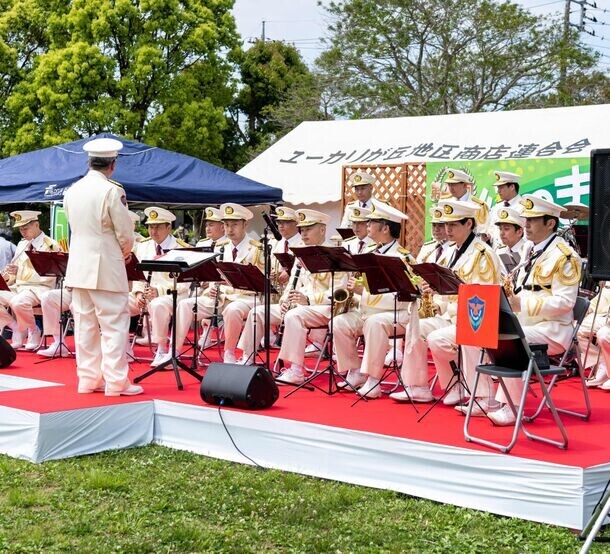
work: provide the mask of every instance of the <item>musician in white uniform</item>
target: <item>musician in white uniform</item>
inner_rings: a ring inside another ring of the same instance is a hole
[[[525,232],[529,242],[524,261],[515,277],[514,294],[508,298],[514,312],[518,314],[528,344],[548,344],[548,355],[562,354],[569,345],[573,329],[573,309],[577,298],[581,272],[581,260],[572,247],[557,234],[558,222],[564,207],[527,193],[521,201],[524,208],[521,215],[526,219]],[[504,393],[500,387],[496,398],[503,406],[487,415],[497,425],[513,425],[516,418],[506,400]],[[517,410],[523,388],[523,381],[519,379],[506,379],[506,385],[512,400]]]
[[[375,177],[363,170],[359,170],[349,176],[348,183],[353,189],[356,200],[350,202],[346,205],[340,227],[350,227],[349,215],[352,208],[361,208],[372,209],[375,204],[379,202],[373,195],[373,186],[375,182]]]
[[[130,313],[147,310],[149,314],[151,327],[151,342],[158,345],[152,365],[156,366],[161,358],[165,357],[168,352],[168,336],[173,307],[171,292],[173,288],[173,279],[168,272],[149,272],[150,283],[139,281],[134,282],[129,297]],[[152,260],[176,248],[184,248],[189,247],[188,243],[175,237],[171,233],[176,216],[168,210],[155,206],[145,208],[146,221],[149,237],[140,242],[135,250],[139,261]],[[177,283],[178,301],[188,297],[189,283]]]
[[[521,261],[524,253],[524,247],[526,243],[524,235],[525,219],[520,215],[520,211],[513,210],[512,208],[503,208],[496,214],[497,218],[494,227],[498,229],[497,233],[500,243],[495,249],[500,258],[503,268],[502,275],[507,275],[515,269]]]
[[[514,173],[502,171],[496,171],[494,184],[499,199],[490,211],[490,218],[492,225],[490,229],[493,241],[496,245],[500,243],[499,229],[496,225],[500,219],[499,215],[503,209],[509,208],[519,213],[524,209],[520,202],[522,197],[519,193],[519,185],[521,176]]]
[[[35,350],[40,346],[41,338],[41,333],[36,324],[33,309],[40,304],[41,297],[55,286],[56,277],[41,277],[34,269],[26,251],[53,252],[61,251],[59,244],[44,233],[40,228],[38,217],[41,212],[26,210],[10,212],[14,220],[13,227],[18,228],[23,238],[18,244],[13,259],[3,272],[11,291],[0,291],[0,328],[9,325],[13,330],[12,346],[16,349],[22,347],[26,336],[25,346],[26,350]],[[14,316],[14,320],[8,311],[9,306]]]
[[[395,293],[372,295],[353,275],[348,279],[347,288],[360,297],[360,307],[336,317],[334,323],[334,338],[339,373],[347,373],[346,382],[352,386],[344,389],[358,388],[358,392],[371,399],[380,397],[382,393],[379,383],[384,370],[384,361],[387,349],[388,339],[394,335],[393,323],[394,319]],[[408,216],[391,206],[379,203],[372,212],[367,215],[369,235],[376,245],[368,247],[367,252],[374,251],[382,255],[402,258],[405,263],[409,261],[409,252],[398,243],[402,224]],[[410,303],[398,301],[396,317],[397,325],[396,334],[403,333],[409,313]],[[359,358],[356,343],[359,335],[364,335],[365,346],[362,362]]]
[[[210,319],[214,314],[215,307],[222,314],[224,322],[225,338],[224,363],[236,363],[237,359],[235,350],[247,316],[254,304],[255,292],[235,289],[227,284],[210,283],[197,300],[198,304],[197,317],[201,319]],[[222,253],[221,261],[255,265],[262,270],[264,266],[262,246],[259,242],[249,238],[247,234],[248,223],[253,217],[253,213],[243,206],[233,203],[227,203],[220,206],[227,242],[216,242],[215,252]],[[193,309],[195,302],[195,298],[185,298],[178,303],[176,329],[176,352],[180,351],[194,317]],[[169,352],[160,364],[171,358]]]
[[[71,230],[70,254],[65,285],[73,288],[72,304],[75,323],[75,342],[79,393],[89,393],[105,390],[106,396],[135,395],[143,393],[142,387],[130,383],[128,376],[128,365],[125,350],[125,341],[129,331],[128,286],[125,260],[130,257],[134,239],[134,226],[127,209],[124,189],[117,183],[110,181],[122,143],[114,139],[95,139],[85,144],[83,148],[89,155],[90,171],[68,189],[64,196],[64,206]]]
[[[496,253],[474,233],[476,214],[479,209],[475,203],[449,200],[439,202],[438,207],[442,213],[441,220],[445,222],[448,239],[455,242],[448,256],[448,268],[453,270],[466,284],[500,284],[500,262]],[[457,296],[445,297],[447,305],[443,311],[450,320],[450,325],[431,332],[427,338],[428,343],[437,371],[441,387],[446,388],[451,380],[452,374],[450,362],[457,362],[459,348],[456,343]],[[470,391],[474,381],[476,365],[479,357],[479,348],[464,346],[462,350],[461,368]],[[493,389],[491,378],[482,376],[478,390],[479,404],[487,407],[493,400]],[[455,405],[466,400],[466,391],[458,384],[445,397],[443,401],[445,405]]]

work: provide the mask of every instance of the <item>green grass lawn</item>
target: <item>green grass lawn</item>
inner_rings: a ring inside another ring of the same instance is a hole
[[[581,545],[574,534],[566,529],[516,520],[413,498],[396,493],[343,484],[276,471],[258,469],[156,446],[150,446],[37,465],[0,456],[0,552],[361,552],[477,552],[493,554],[500,552],[577,552]],[[603,552],[605,545],[595,545],[592,551]]]

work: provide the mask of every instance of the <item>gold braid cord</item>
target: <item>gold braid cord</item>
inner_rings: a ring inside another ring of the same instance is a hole
[[[477,246],[477,254],[474,258],[469,270],[467,271],[463,268],[458,269],[457,274],[465,283],[472,283],[474,278],[478,275],[482,283],[487,283],[494,284],[499,282],[495,266],[489,253],[485,247],[481,246]]]

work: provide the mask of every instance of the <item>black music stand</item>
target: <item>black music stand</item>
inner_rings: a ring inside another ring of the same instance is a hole
[[[58,350],[58,354],[54,353],[52,357],[35,362],[35,364],[43,363],[52,360],[57,357],[61,357],[62,349],[65,348],[68,352],[70,357],[74,357],[74,353],[70,349],[64,342],[64,335],[65,327],[62,309],[63,301],[63,288],[69,256],[66,252],[42,252],[31,250],[33,251],[26,251],[26,254],[30,260],[35,271],[41,276],[54,276],[58,281],[60,293],[60,314],[59,318],[60,332],[60,341]]]
[[[280,264],[283,270],[290,274],[295,260],[295,256],[289,253],[274,253],[274,255]]]
[[[291,247],[295,255],[310,273],[331,273],[330,315],[327,345],[330,353],[329,365],[319,373],[315,373],[287,394],[286,398],[295,392],[310,385],[330,396],[338,392],[337,379],[344,380],[337,370],[332,357],[334,337],[334,295],[335,273],[340,272],[352,272],[358,270],[350,253],[342,247],[317,246]],[[326,390],[313,381],[324,373],[328,373],[328,386]],[[346,382],[347,387],[354,389],[350,384]]]
[[[179,369],[183,370],[200,382],[203,377],[178,359],[176,352],[176,336],[177,286],[177,282],[180,274],[201,264],[206,263],[215,257],[214,256],[204,259],[197,260],[194,256],[186,257],[179,252],[172,251],[155,260],[145,260],[138,264],[139,269],[145,271],[160,272],[169,273],[173,280],[173,286],[171,291],[172,301],[172,313],[173,319],[171,349],[171,358],[167,361],[135,378],[133,383],[138,383],[157,372],[162,371],[169,365],[173,369],[177,384],[179,390],[183,390],[183,386],[180,375]],[[191,257],[191,264],[187,261]],[[193,252],[194,255],[198,254]]]
[[[403,388],[410,399],[409,393],[404,385],[396,359],[396,347],[398,302],[413,302],[421,295],[407,274],[407,267],[401,258],[374,253],[365,253],[351,256],[359,271],[365,275],[367,287],[371,294],[381,294],[394,293],[393,322],[393,346],[393,364],[385,371],[380,380],[380,385],[393,371],[396,375],[398,382]],[[353,406],[366,397],[367,393],[361,395],[352,405]],[[416,412],[418,411],[414,403],[412,403]],[[416,305],[411,308],[416,310]]]
[[[198,363],[198,357],[200,352],[206,358],[208,365],[211,361],[203,352],[204,349],[199,347],[198,340],[198,291],[200,282],[216,282],[224,280],[214,263],[202,263],[183,272],[178,277],[177,282],[190,282],[194,289],[194,296],[195,302],[193,308],[194,319],[195,323],[194,326],[193,353],[191,363],[191,369],[196,371]],[[208,252],[212,252],[211,248],[203,247],[195,251]],[[206,262],[217,258],[221,254],[217,253],[208,258]],[[211,324],[206,331],[204,342],[210,334]]]
[[[412,271],[426,281],[438,294],[445,295],[457,295],[459,290],[459,286],[464,283],[451,269],[434,263],[413,264]],[[418,423],[422,421],[438,403],[444,399],[455,386],[461,386],[470,395],[470,391],[468,385],[465,381],[461,367],[462,351],[458,344],[458,363],[451,362],[452,375],[448,384],[445,390],[441,396],[437,398],[434,402],[418,420]]]
[[[250,264],[247,265],[234,262],[217,262],[218,270],[225,278],[234,289],[255,292],[253,310],[256,310],[258,294],[265,294],[267,290],[272,294],[278,292],[270,284],[265,276],[258,267]],[[257,319],[253,317],[253,324],[254,344],[257,345]],[[255,363],[257,354],[256,347],[246,362],[247,363],[253,355],[253,360]],[[263,364],[267,363],[267,369],[269,364],[263,360]]]
[[[340,227],[335,229],[344,241],[349,239],[355,236],[355,234],[352,228],[350,227],[345,227],[347,228]]]

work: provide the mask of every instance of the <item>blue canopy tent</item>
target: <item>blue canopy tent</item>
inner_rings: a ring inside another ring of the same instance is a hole
[[[87,172],[87,154],[82,148],[84,144],[94,138],[109,137],[121,141],[124,146],[120,153],[116,171],[112,177],[123,185],[130,204],[151,203],[179,207],[210,205],[232,202],[251,205],[282,202],[282,190],[262,184],[196,158],[129,140],[107,133],[103,133],[96,136],[19,155],[0,160],[0,203],[41,202],[62,201],[65,190]]]

